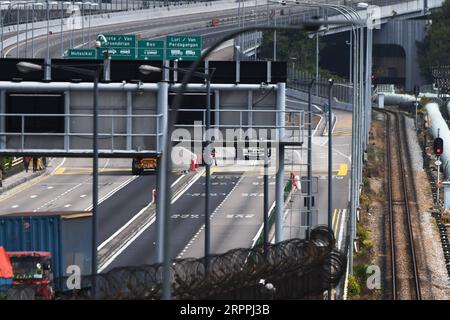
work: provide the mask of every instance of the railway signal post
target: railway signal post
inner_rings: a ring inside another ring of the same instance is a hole
[[[443,139],[439,137],[439,129],[438,131],[438,137],[435,138],[433,145],[433,150],[437,158],[435,162],[435,164],[437,167],[437,189],[436,204],[439,205],[439,201],[440,181],[440,167],[442,163],[440,159],[440,157],[443,152]]]

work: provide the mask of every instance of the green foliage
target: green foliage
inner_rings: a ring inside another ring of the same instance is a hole
[[[12,157],[0,157],[0,170],[4,172],[5,171],[11,168],[11,163],[13,159]]]
[[[348,283],[347,290],[348,299],[353,299],[351,298],[359,297],[361,290],[360,285],[356,277],[352,275],[349,275],[348,279]]]
[[[360,241],[369,240],[369,233],[370,233],[368,229],[364,227],[360,224],[358,224],[357,227],[357,236]]]
[[[367,212],[369,209],[371,204],[371,200],[369,196],[365,194],[362,194],[360,197],[360,203],[364,208]],[[367,186],[368,188],[368,185]]]
[[[359,283],[365,283],[367,279],[367,272],[368,264],[359,264],[355,266],[354,267],[354,275],[358,280]]]
[[[363,227],[360,223],[357,226],[357,238],[359,239],[360,247],[360,252],[363,253],[369,253],[371,252],[373,247],[373,243],[371,239],[369,238],[370,234],[370,232],[367,228]]]
[[[428,81],[432,80],[431,67],[438,65],[450,65],[450,41],[448,41],[450,38],[450,0],[446,0],[442,5],[442,7],[433,12],[431,16],[432,24],[429,28],[426,36],[423,42],[417,42],[417,49],[419,66],[422,74]]]
[[[295,68],[313,74],[316,72],[316,40],[314,36],[311,40],[305,32],[300,32],[297,30],[287,30],[285,31],[277,31],[277,61],[285,61],[289,63],[295,60]],[[274,33],[271,31],[263,32],[263,39],[258,54],[260,59],[272,60],[273,58]],[[319,74],[326,79],[331,77],[336,80],[342,80],[342,78],[327,70],[321,69],[319,67]]]

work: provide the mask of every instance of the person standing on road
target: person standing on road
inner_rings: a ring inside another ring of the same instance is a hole
[[[38,159],[37,157],[33,157],[32,162],[33,160],[33,172],[36,172],[37,171]]]
[[[26,172],[28,173],[30,161],[31,161],[31,157],[27,156],[26,155],[23,159],[24,167]]]
[[[214,147],[211,152],[211,156],[213,161],[215,165],[216,166],[217,166],[216,151]]]

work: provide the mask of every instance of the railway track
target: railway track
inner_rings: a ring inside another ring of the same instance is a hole
[[[388,111],[383,111],[386,117],[386,156],[387,170],[386,174],[387,180],[387,200],[389,216],[390,252],[391,260],[392,290],[392,300],[422,300],[414,240],[414,235],[411,220],[411,212],[415,212],[417,208],[416,194],[414,184],[414,174],[411,168],[410,163],[409,151],[404,120],[405,116],[400,113]]]

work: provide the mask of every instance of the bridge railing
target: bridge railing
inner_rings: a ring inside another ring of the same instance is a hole
[[[287,83],[288,87],[304,92],[308,92],[308,83],[316,76],[308,72],[303,71],[296,69],[288,68],[288,81]],[[333,99],[342,102],[348,103],[352,103],[353,99],[353,85],[347,81],[339,80],[334,80],[333,91]],[[312,93],[316,96],[327,98],[329,94],[328,87],[323,85],[314,85]],[[323,77],[320,74],[317,80],[316,78],[316,83],[326,83],[328,79]]]
[[[5,154],[46,153],[58,153],[87,154],[92,152],[93,125],[93,114],[43,114],[21,113],[2,113],[0,118],[4,119],[5,129],[0,135],[0,153]],[[162,136],[158,120],[163,116],[156,114],[135,115],[99,114],[99,130],[98,134],[99,144],[99,153],[111,154],[116,153],[131,154],[135,153],[156,154],[158,149],[157,142],[157,137]],[[127,126],[130,122],[136,126],[147,129],[138,132],[127,132]]]

